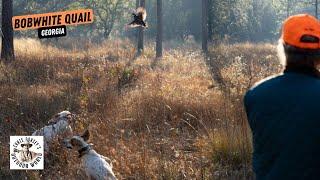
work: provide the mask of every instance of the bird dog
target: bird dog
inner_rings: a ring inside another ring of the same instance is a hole
[[[78,151],[79,155],[79,157],[82,161],[82,165],[89,179],[96,180],[116,180],[116,178],[112,170],[112,166],[111,161],[110,159],[104,156],[99,154],[92,148],[92,144],[88,144],[87,142],[89,138],[90,134],[88,130],[87,130],[80,136],[73,136],[73,137],[69,139],[65,139],[64,142],[65,146],[70,149],[74,149]]]
[[[54,116],[53,118],[48,121],[48,125],[40,129],[35,131],[32,135],[33,136],[43,136],[44,138],[44,149],[46,154],[49,151],[50,145],[54,140],[59,138],[64,139],[70,137],[72,137],[73,133],[72,129],[70,125],[70,124],[74,122],[74,115],[68,111],[62,111]]]

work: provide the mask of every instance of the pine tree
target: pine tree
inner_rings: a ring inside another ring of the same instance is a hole
[[[7,61],[13,60],[14,58],[14,50],[13,39],[13,35],[12,20],[11,22],[12,17],[13,5],[13,1],[11,0],[2,0],[2,26],[1,30],[2,42],[1,55],[1,59],[3,59]]]
[[[162,20],[163,22],[162,5],[162,0],[157,0],[157,30],[156,47],[156,56],[157,58],[162,57],[162,46],[163,30],[163,24]]]

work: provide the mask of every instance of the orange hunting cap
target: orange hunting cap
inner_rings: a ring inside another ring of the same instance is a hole
[[[300,14],[292,16],[291,16],[284,21],[286,22],[283,23],[281,39],[287,44],[298,48],[307,49],[320,49],[320,22],[314,17],[310,15],[306,14]]]

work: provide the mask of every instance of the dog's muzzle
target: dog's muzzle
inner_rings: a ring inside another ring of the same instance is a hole
[[[64,146],[69,149],[72,149],[72,145],[71,145],[69,140],[65,139],[62,141],[63,146]]]

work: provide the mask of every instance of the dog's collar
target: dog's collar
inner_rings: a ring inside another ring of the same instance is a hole
[[[79,154],[79,158],[80,158],[84,155],[88,153],[91,149],[91,147],[92,146],[88,145],[84,147],[79,150],[78,149]]]

